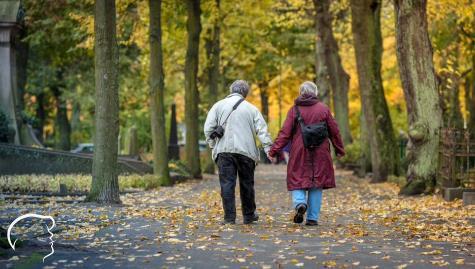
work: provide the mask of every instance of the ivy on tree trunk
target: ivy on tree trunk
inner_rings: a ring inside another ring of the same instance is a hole
[[[116,37],[116,15],[115,0],[96,0],[95,5],[95,17],[94,21],[95,39],[95,86],[96,90],[94,148],[91,190],[85,200],[107,204],[120,203],[118,179],[118,168],[117,159],[118,151],[119,117],[118,71],[118,49]]]

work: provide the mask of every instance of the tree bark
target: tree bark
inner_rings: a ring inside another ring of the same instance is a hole
[[[150,40],[150,99],[151,119],[153,154],[153,163],[154,173],[157,177],[158,181],[152,185],[160,185],[169,186],[173,184],[169,174],[168,159],[168,148],[166,138],[164,96],[164,76],[163,63],[162,40],[161,17],[161,0],[149,0],[150,16],[150,26],[149,30]]]
[[[209,30],[205,45],[208,62],[207,72],[209,85],[208,100],[209,104],[208,108],[209,110],[217,100],[220,79],[220,26],[221,22],[220,13],[220,0],[215,0],[216,13],[214,18],[213,25]],[[215,172],[215,166],[214,162],[212,158],[208,158],[206,162],[205,169],[205,173],[214,174]],[[207,156],[211,156],[213,151],[209,148],[207,149]]]
[[[191,173],[194,178],[202,178],[201,173],[199,147],[199,111],[198,107],[199,99],[199,94],[197,84],[197,77],[199,61],[199,42],[201,29],[200,14],[201,16],[200,0],[186,0],[187,14],[187,28],[188,38],[185,65],[185,114],[186,136],[186,143],[185,148],[187,165]]]
[[[349,81],[350,78],[343,68],[338,50],[338,45],[334,37],[332,27],[332,17],[330,11],[330,0],[313,0],[316,12],[315,21],[317,36],[316,40],[317,62],[317,81],[319,88],[323,90],[322,100],[328,98],[330,88],[333,101],[333,106],[336,120],[338,123],[344,144],[350,144],[352,140],[349,124],[348,97]]]
[[[469,129],[472,136],[475,136],[475,56],[473,56],[472,70],[470,75],[466,78],[465,87],[465,92],[467,107],[469,114],[467,125]]]
[[[458,65],[459,49],[457,45],[453,50],[450,50],[448,54],[442,59],[443,65],[443,69],[450,70],[439,73],[438,77],[439,85],[439,94],[441,102],[442,115],[443,123],[448,127],[463,128],[463,119],[459,99],[461,76],[455,72],[459,67]],[[452,64],[448,59],[455,59]]]
[[[119,104],[118,81],[118,49],[116,37],[116,13],[115,0],[96,0],[95,5],[95,17],[94,21],[95,39],[95,86],[96,90],[94,148],[91,189],[86,200],[100,203],[109,204],[120,203],[117,160],[119,125]]]
[[[55,132],[57,131],[59,135],[59,142],[57,145],[58,148],[62,150],[69,151],[71,148],[71,143],[70,139],[71,135],[71,126],[67,114],[67,103],[62,96],[62,92],[58,85],[54,85],[51,89],[55,98],[56,112],[56,127]]]
[[[399,160],[398,149],[388,108],[384,94],[381,76],[382,42],[380,23],[380,18],[381,4],[380,0],[351,0],[352,22],[352,26],[361,99],[369,137],[370,141],[372,168],[373,174],[372,182],[377,182],[386,181],[388,174],[397,174]]]
[[[80,127],[81,119],[80,120],[81,112],[81,104],[77,101],[76,100],[73,104],[72,108],[71,127],[72,130],[76,130]]]
[[[358,172],[358,176],[363,177],[365,177],[368,172],[371,172],[372,168],[371,167],[371,157],[370,138],[368,134],[368,130],[364,115],[364,110],[362,109],[360,117],[360,147],[361,153],[359,161],[360,169]]]
[[[328,106],[331,107],[331,94],[329,78],[329,73],[327,65],[325,59],[325,49],[322,38],[320,35],[318,17],[318,15],[315,18],[316,31],[317,33],[315,45],[316,50],[315,61],[316,83],[318,87],[319,95],[320,100]]]
[[[266,82],[262,83],[259,83],[260,94],[261,106],[261,111],[264,118],[267,123],[269,120],[269,103],[268,86]]]
[[[209,85],[209,101],[210,107],[217,101],[218,91],[220,79],[220,25],[221,24],[220,17],[220,0],[215,0],[217,12],[215,19],[206,40],[206,49],[208,61],[208,65],[207,69]]]
[[[39,140],[39,141],[43,143],[44,139],[44,127],[46,119],[45,98],[45,94],[44,92],[40,92],[36,97],[37,103],[36,112],[36,116],[38,120],[38,124],[36,127],[37,134],[36,134]]]
[[[426,0],[413,1],[403,0],[395,0],[396,22],[397,54],[401,79],[407,107],[409,126],[409,139],[407,148],[408,164],[407,178],[409,183],[401,189],[401,194],[411,195],[433,190],[436,182],[438,158],[439,132],[442,118],[437,87],[437,80],[434,70],[432,49],[427,29]]]

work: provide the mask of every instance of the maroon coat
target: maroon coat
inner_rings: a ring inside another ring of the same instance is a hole
[[[301,189],[318,188],[326,189],[335,187],[335,181],[333,165],[330,150],[330,146],[329,141],[331,141],[335,149],[337,156],[342,156],[345,154],[343,145],[337,124],[328,107],[317,99],[316,95],[305,94],[296,99],[295,104],[298,105],[303,119],[306,125],[326,121],[330,138],[324,141],[319,147],[313,150],[308,150],[304,148],[301,130],[296,118],[296,112],[293,106],[289,111],[283,126],[269,153],[271,157],[276,156],[291,140],[290,158],[287,169],[287,187],[289,191]]]

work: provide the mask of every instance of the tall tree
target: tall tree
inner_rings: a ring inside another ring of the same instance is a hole
[[[350,0],[352,15],[352,27],[361,99],[366,124],[370,141],[372,169],[373,173],[372,182],[381,182],[387,179],[388,174],[397,173],[399,155],[392,123],[384,94],[381,75],[382,47],[381,27],[380,22],[381,0]]]
[[[201,15],[200,0],[186,0],[187,14],[187,31],[188,37],[185,64],[185,114],[186,136],[186,143],[185,147],[186,155],[186,163],[193,177],[198,178],[202,178],[201,173],[199,147],[199,111],[198,106],[199,100],[199,96],[197,84],[197,77],[199,61],[199,45],[201,28],[200,15]]]
[[[161,0],[149,0],[150,16],[149,36],[150,48],[150,100],[151,118],[153,153],[154,174],[158,176],[158,183],[165,186],[172,185],[168,165],[168,152],[165,129],[164,89],[164,76],[163,63],[162,40],[161,17]]]
[[[432,48],[427,29],[426,0],[413,1],[405,0],[395,0],[396,22],[397,54],[401,79],[407,107],[409,125],[408,159],[409,164],[407,174],[408,184],[401,190],[401,194],[417,194],[435,187],[437,172],[439,134],[442,118],[437,89],[437,81],[434,69]]]
[[[209,109],[216,102],[219,93],[220,73],[220,37],[221,27],[220,0],[215,0],[214,3],[212,17],[212,26],[208,28],[207,35],[205,39],[205,44],[207,59],[207,63],[208,89],[208,95]],[[215,168],[214,162],[210,157],[207,161],[205,169],[205,173],[209,173],[214,174]],[[212,149],[208,148],[208,156],[211,156],[211,150]]]
[[[348,96],[349,82],[350,77],[345,71],[342,65],[338,50],[338,45],[334,37],[332,27],[332,16],[330,12],[330,0],[313,0],[316,13],[315,17],[315,21],[317,36],[316,41],[317,63],[317,81],[323,83],[320,85],[324,89],[323,94],[325,100],[328,89],[328,83],[331,88],[331,95],[333,99],[333,105],[335,113],[335,118],[338,123],[344,144],[348,144],[352,142],[349,124]]]
[[[55,83],[50,87],[55,99],[56,113],[55,132],[57,132],[59,137],[59,141],[58,148],[64,150],[69,151],[71,148],[71,144],[70,140],[71,134],[71,125],[68,118],[67,113],[67,103],[63,96],[64,89],[60,83]],[[62,77],[60,71],[58,75],[58,82],[59,82]]]
[[[116,37],[116,15],[115,0],[96,0],[95,5],[94,21],[95,41],[95,85],[96,91],[95,118],[94,151],[92,175],[92,185],[87,200],[102,203],[120,203],[118,179],[117,159],[119,126],[119,104],[118,81],[118,49]]]

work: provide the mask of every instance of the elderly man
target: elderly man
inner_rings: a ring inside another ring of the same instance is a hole
[[[231,94],[222,100],[213,105],[207,116],[204,128],[204,132],[208,143],[212,149],[212,154],[213,160],[217,163],[219,171],[219,176],[224,213],[224,220],[223,224],[234,224],[236,219],[235,190],[237,175],[239,175],[240,194],[242,206],[243,220],[244,224],[249,224],[258,220],[258,216],[256,210],[254,184],[254,172],[256,163],[259,159],[259,151],[257,147],[255,138],[257,135],[267,154],[273,142],[267,129],[267,125],[263,117],[257,108],[245,100],[249,92],[249,86],[247,82],[242,80],[236,80],[230,87]]]

